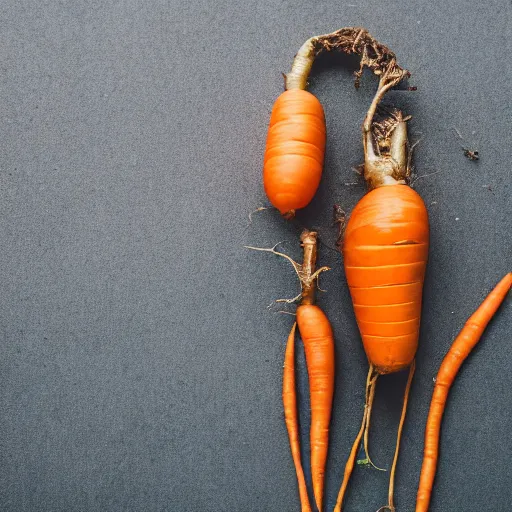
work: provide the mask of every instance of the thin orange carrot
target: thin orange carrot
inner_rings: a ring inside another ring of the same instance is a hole
[[[311,512],[305,479],[301,461],[297,409],[295,374],[295,347],[295,334],[297,323],[294,323],[288,338],[286,347],[284,364],[282,397],[284,408],[285,421],[289,437],[291,451],[297,477],[301,507],[301,512]]]
[[[420,481],[417,495],[416,512],[427,512],[429,505],[437,467],[440,432],[443,415],[450,388],[462,364],[479,341],[486,327],[507,295],[512,285],[512,273],[507,273],[491,292],[468,320],[450,348],[441,365],[437,375],[425,431],[425,438],[424,457],[420,475]]]
[[[316,305],[305,304],[297,307],[297,323],[304,346],[309,380],[310,396],[311,420],[310,432],[311,468],[314,495],[318,510],[323,511],[323,494],[328,445],[329,428],[334,390],[334,341],[333,332],[329,320],[323,311]]]
[[[249,247],[248,248],[270,252],[285,258],[291,262],[301,282],[301,294],[295,298],[284,302],[298,302],[297,313],[297,325],[304,345],[309,382],[311,415],[310,436],[312,482],[315,500],[318,510],[322,512],[325,470],[328,448],[329,427],[334,389],[334,339],[331,326],[325,314],[314,302],[318,275],[329,268],[324,266],[315,271],[317,252],[317,233],[305,229],[300,237],[303,250],[303,263],[299,264],[285,254],[272,249]],[[289,436],[291,449],[297,475],[302,510],[307,512],[309,505],[300,456],[293,356],[295,324],[288,338],[285,360],[283,384],[283,399],[285,410],[285,419]]]

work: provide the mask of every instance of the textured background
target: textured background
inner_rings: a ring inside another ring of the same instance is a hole
[[[283,350],[293,318],[265,309],[274,298],[294,296],[299,286],[288,263],[274,256],[242,249],[244,244],[267,246],[286,240],[283,249],[297,258],[299,226],[282,221],[272,210],[257,213],[248,227],[248,213],[266,203],[260,179],[268,115],[296,50],[308,36],[352,25],[363,25],[395,51],[419,91],[392,93],[388,99],[412,115],[411,140],[422,139],[415,156],[418,175],[430,175],[415,183],[430,211],[432,237],[418,363],[399,465],[396,496],[399,511],[412,511],[421,462],[423,430],[435,373],[454,335],[491,287],[512,266],[511,243],[510,47],[505,36],[512,29],[510,1],[400,2],[269,1],[45,0],[37,1],[3,0],[0,6],[1,106],[0,179],[0,286],[0,510],[5,511],[280,511],[298,511],[298,497],[280,402]],[[350,210],[365,190],[351,169],[362,161],[359,126],[376,84],[370,76],[358,92],[352,86],[353,63],[330,55],[315,64],[309,87],[325,105],[328,133],[325,176],[315,200],[299,217],[299,223],[318,228],[323,241],[319,262],[334,267],[320,281],[329,292],[318,297],[333,323],[337,346],[337,376],[325,508],[332,509],[348,451],[360,422],[366,367],[338,254],[332,248],[331,208],[335,201]],[[510,336],[512,305],[509,298],[460,374],[445,414],[441,458],[432,511],[510,511],[512,346]],[[389,468],[406,374],[382,378],[377,394],[371,443],[374,461]],[[346,503],[347,512],[369,512],[386,503],[387,474],[357,468]],[[478,164],[465,159],[454,127],[482,154]],[[305,369],[300,355],[303,431],[308,423]]]

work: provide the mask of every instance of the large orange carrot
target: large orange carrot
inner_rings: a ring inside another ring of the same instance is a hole
[[[295,337],[296,323],[294,323],[289,335],[286,347],[284,364],[282,397],[284,408],[285,421],[289,437],[290,446],[297,477],[301,507],[301,512],[311,512],[305,479],[301,461],[299,435],[297,412],[296,386],[295,381]]]
[[[394,511],[394,479],[402,431],[414,369],[414,359],[418,343],[423,286],[429,246],[429,226],[426,208],[420,196],[407,185],[410,172],[408,159],[406,118],[397,110],[391,112],[377,123],[373,119],[378,105],[386,92],[409,73],[398,66],[392,56],[381,76],[378,89],[363,123],[363,140],[365,157],[364,176],[370,190],[355,207],[345,230],[342,247],[346,277],[353,303],[356,319],[370,366],[367,382],[365,410],[361,427],[352,448],[335,508],[335,512],[341,512],[343,500],[353,468],[358,448],[363,438],[366,457],[362,462],[374,465],[368,454],[368,437],[372,404],[378,376],[409,368],[409,377],[405,393],[395,452],[390,474],[387,511]]]
[[[480,339],[486,327],[505,298],[512,285],[512,273],[507,273],[468,320],[450,348],[441,365],[437,375],[425,431],[425,438],[424,457],[420,477],[416,506],[416,512],[427,512],[429,505],[437,466],[440,431],[445,406],[450,388],[461,366]]]
[[[311,462],[311,469],[314,495],[318,510],[322,511],[325,474],[325,468],[327,457],[329,428],[334,388],[334,340],[331,326],[325,314],[317,305],[298,305],[297,312],[297,323],[304,346],[309,380],[311,416],[310,436]]]
[[[326,316],[318,306],[314,305],[315,291],[318,275],[328,267],[315,270],[317,253],[317,233],[306,230],[300,235],[304,254],[302,264],[298,264],[288,256],[275,250],[249,247],[258,250],[268,251],[285,258],[291,262],[301,282],[301,294],[295,298],[284,302],[299,302],[297,310],[297,323],[305,350],[310,392],[311,421],[310,432],[312,482],[315,500],[318,510],[322,512],[325,470],[328,448],[328,440],[334,385],[334,341],[332,329]],[[299,493],[303,512],[310,510],[300,457],[300,447],[298,429],[294,367],[294,345],[295,325],[288,338],[283,375],[283,399],[286,423],[299,486]]]
[[[356,318],[367,356],[379,374],[392,373],[408,367],[413,361],[418,343],[423,285],[429,246],[429,231],[427,211],[421,197],[405,183],[377,187],[368,193],[354,208],[345,232],[343,251],[345,272],[353,303]]]

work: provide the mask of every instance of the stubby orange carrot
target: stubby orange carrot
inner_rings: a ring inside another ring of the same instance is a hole
[[[324,312],[314,304],[316,282],[318,275],[328,267],[315,270],[317,253],[317,233],[305,230],[300,237],[304,253],[302,264],[298,264],[288,256],[275,250],[251,247],[252,249],[268,251],[288,259],[294,267],[301,283],[301,293],[298,297],[284,302],[298,302],[297,313],[297,325],[304,345],[310,392],[311,422],[310,431],[311,459],[311,471],[314,496],[318,510],[322,511],[325,470],[328,448],[329,427],[334,389],[334,339],[331,326]],[[292,455],[296,471],[302,512],[311,511],[301,462],[295,386],[294,348],[295,324],[288,338],[285,359],[283,381],[283,402]]]
[[[427,211],[421,197],[407,185],[395,183],[391,185],[379,186],[367,194],[354,208],[346,229],[343,247],[345,272],[353,303],[356,318],[366,353],[378,374],[391,373],[409,367],[416,353],[419,332],[423,284],[428,254],[429,240],[429,228]]]
[[[263,180],[265,191],[271,203],[287,218],[292,217],[297,209],[307,206],[313,197],[319,185],[322,173],[326,138],[325,116],[322,106],[318,99],[311,93],[300,89],[290,89],[281,94],[274,104],[271,116],[264,159]]]
[[[307,40],[295,56],[290,73],[285,76],[285,91],[277,99],[272,110],[267,138],[263,171],[263,182],[265,191],[272,205],[277,208],[285,218],[293,218],[296,210],[307,206],[312,199],[319,185],[322,173],[326,139],[326,131],[324,111],[320,101],[311,93],[306,91],[307,81],[315,56],[321,49],[313,42],[324,36],[318,36]]]
[[[450,388],[461,366],[480,339],[486,327],[507,295],[512,285],[512,273],[507,273],[467,321],[463,328],[452,344],[441,365],[437,375],[429,413],[426,425],[424,455],[421,471],[415,512],[427,512],[428,510],[437,467],[440,431],[445,406]]]

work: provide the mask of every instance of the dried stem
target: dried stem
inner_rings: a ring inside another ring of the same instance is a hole
[[[402,78],[410,75],[407,71],[396,64],[395,54],[388,48],[379,42],[362,27],[346,27],[329,34],[315,36],[307,40],[298,51],[294,59],[291,70],[285,78],[285,89],[306,89],[308,77],[315,58],[324,51],[340,51],[349,55],[353,54],[361,56],[360,68],[355,74],[355,86],[359,87],[360,80],[365,67],[369,68],[377,75],[400,76]]]
[[[316,270],[315,271],[317,254],[317,232],[305,230],[302,233],[300,238],[303,249],[303,263],[300,278],[302,289],[302,296],[300,304],[314,304],[315,300],[315,295],[317,280],[320,274],[324,271],[329,270],[329,267],[324,266]]]
[[[406,182],[410,171],[407,159],[407,131],[405,123],[408,119],[403,117],[399,111],[395,111],[384,124],[394,124],[392,131],[384,135],[381,130],[383,121],[374,125],[374,118],[379,105],[388,91],[410,76],[409,72],[397,64],[395,54],[387,47],[380,43],[362,27],[346,27],[332,33],[309,38],[300,48],[294,59],[290,73],[285,78],[285,89],[306,89],[308,77],[315,58],[322,52],[335,50],[361,56],[360,67],[355,74],[355,86],[358,87],[365,67],[369,68],[375,75],[379,76],[379,85],[363,122],[363,141],[365,157],[365,167],[364,176],[370,188]],[[388,147],[387,152],[382,152],[378,140],[376,149],[374,145],[374,137],[387,139]]]
[[[410,162],[408,158],[408,146],[406,122],[410,117],[404,118],[399,110],[391,111],[389,115],[379,122],[374,122],[374,118],[378,108],[385,95],[389,90],[397,85],[405,78],[410,76],[409,72],[397,65],[395,54],[386,48],[385,58],[374,64],[376,69],[372,68],[376,74],[380,75],[378,88],[367,112],[362,126],[364,151],[365,157],[364,176],[370,189],[385,185],[405,183],[410,173]],[[361,67],[365,62],[365,55],[362,56]]]
[[[299,278],[301,285],[301,293],[292,299],[279,299],[275,302],[307,304],[314,304],[315,300],[315,293],[318,278],[321,273],[331,269],[325,266],[315,270],[316,265],[318,238],[317,233],[306,229],[302,233],[300,238],[303,249],[303,264],[296,263],[289,255],[279,252],[275,249],[280,242],[271,248],[262,248],[250,246],[243,246],[246,248],[259,251],[270,252],[274,254],[285,258],[291,263]]]
[[[315,280],[318,274],[315,272],[317,253],[317,232],[305,231],[301,235],[301,244],[303,248],[303,258],[302,271],[303,277],[301,278],[302,294],[301,304],[313,304],[315,297]]]

